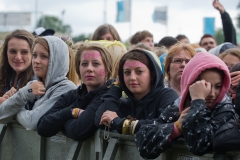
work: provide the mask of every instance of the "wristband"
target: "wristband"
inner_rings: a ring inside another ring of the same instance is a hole
[[[122,131],[123,134],[128,134],[128,133],[129,127],[128,129],[129,123],[130,121],[126,119],[123,124]]]
[[[79,110],[81,109],[77,108],[74,108],[73,111],[73,116],[74,118],[78,118]]]
[[[135,120],[137,121],[134,121],[134,124],[132,130],[132,135],[134,135],[134,132],[136,127],[139,120]]]
[[[182,133],[183,132],[181,127],[179,125],[177,120],[175,123],[175,125],[179,133]]]

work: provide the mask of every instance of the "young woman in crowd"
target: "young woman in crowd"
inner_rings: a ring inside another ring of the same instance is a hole
[[[94,32],[91,38],[91,40],[95,41],[100,40],[117,41],[121,41],[121,39],[117,31],[112,25],[108,24],[102,24],[104,25],[100,25]]]
[[[166,83],[165,81],[167,87],[174,89],[178,94],[180,97],[181,93],[180,87],[181,89],[180,83],[183,71],[187,63],[195,56],[196,52],[193,47],[189,44],[182,43],[178,43],[174,45],[173,45],[168,52],[168,53],[165,59],[165,64],[164,69],[165,77],[167,78]]]
[[[103,129],[105,125],[112,129],[116,130],[121,134],[126,134],[133,135],[138,133],[140,127],[144,125],[154,123],[155,119],[159,118],[160,114],[164,111],[166,107],[172,103],[178,96],[174,90],[168,88],[164,88],[163,79],[159,65],[152,55],[152,54],[145,50],[135,49],[128,52],[124,55],[120,61],[119,66],[118,74],[119,78],[110,89],[109,92],[102,97],[102,103],[97,112],[95,118],[95,124]],[[129,98],[122,98],[122,91],[124,91]]]
[[[154,124],[142,126],[137,134],[135,135],[137,147],[141,149],[144,156],[153,158],[156,157],[166,149],[179,137],[183,135],[186,145],[191,153],[198,155],[202,155],[213,151],[213,136],[218,129],[227,122],[233,120],[236,114],[230,98],[226,96],[230,83],[230,77],[227,66],[217,57],[208,53],[201,52],[196,55],[186,66],[183,72],[181,80],[181,97],[180,104],[174,104],[166,109],[166,110]],[[178,105],[181,114],[176,122],[177,113],[170,111],[178,107]]]
[[[111,55],[102,45],[87,42],[80,45],[76,53],[75,66],[78,75],[81,80],[82,84],[76,89],[63,94],[60,98],[47,113],[42,116],[38,123],[38,131],[39,135],[46,137],[52,136],[56,134],[60,131],[65,135],[70,138],[77,141],[85,140],[94,134],[94,132],[98,129],[95,125],[94,118],[96,112],[101,103],[101,98],[103,94],[107,93],[112,82],[110,79],[114,73],[114,70]]]
[[[219,58],[227,65],[230,70],[231,70],[231,69],[235,64],[240,62],[240,49],[238,48],[230,48],[232,49],[227,49],[226,51],[219,55]]]
[[[32,81],[22,88],[10,98],[0,105],[0,123],[7,122],[15,116],[15,119],[28,130],[35,130],[37,127],[37,123],[40,117],[53,106],[53,105],[62,94],[68,91],[76,88],[75,84],[67,79],[66,75],[69,69],[69,60],[68,47],[60,38],[51,36],[47,36],[42,38],[37,38],[34,43],[32,49],[32,64],[34,72],[38,79],[38,81]]]
[[[198,53],[190,62],[186,67],[183,74],[181,84],[182,90],[180,106],[180,112],[186,113],[186,118],[182,121],[178,121],[180,132],[182,128],[184,138],[189,150],[193,153],[197,155],[202,155],[213,151],[213,137],[218,129],[224,124],[229,121],[234,120],[234,116],[236,115],[235,111],[230,99],[227,95],[227,93],[231,83],[231,81],[228,69],[224,63],[215,56],[208,53]]]
[[[27,83],[35,78],[34,75],[31,62],[32,55],[30,50],[34,40],[34,36],[30,33],[24,30],[16,30],[11,33],[7,35],[1,48],[0,78],[0,104],[17,92],[17,90],[21,88],[27,84]]]

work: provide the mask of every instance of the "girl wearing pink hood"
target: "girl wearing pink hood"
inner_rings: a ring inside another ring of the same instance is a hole
[[[197,155],[202,155],[213,151],[212,147],[213,141],[213,137],[215,133],[221,126],[227,122],[232,121],[236,115],[234,108],[231,101],[231,98],[226,95],[228,91],[231,81],[229,72],[227,66],[217,57],[208,53],[202,53],[197,54],[188,64],[185,68],[182,75],[181,84],[181,99],[179,107],[181,114],[179,120],[174,124],[180,133],[182,132],[187,146],[189,151]]]
[[[213,138],[217,130],[224,124],[230,121],[234,121],[236,114],[230,98],[227,94],[230,84],[230,75],[227,66],[217,57],[211,54],[200,52],[190,60],[188,64],[184,68],[181,80],[181,98],[177,99],[172,105],[168,106],[164,112],[160,116],[153,124],[142,126],[134,137],[138,140],[136,144],[139,149],[144,148],[145,152],[142,152],[143,156],[147,158],[155,158],[169,147],[171,146],[173,141],[183,135],[186,145],[190,152],[199,156],[213,151]]]

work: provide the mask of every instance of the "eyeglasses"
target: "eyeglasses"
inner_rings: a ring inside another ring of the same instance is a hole
[[[234,87],[231,85],[229,89],[229,92],[232,94],[236,94],[237,89],[237,85],[236,87]]]
[[[173,58],[171,62],[177,64],[182,64],[183,62],[183,60],[186,64],[191,60],[189,59],[175,58]]]
[[[227,66],[229,70],[229,71],[233,68],[231,66]]]

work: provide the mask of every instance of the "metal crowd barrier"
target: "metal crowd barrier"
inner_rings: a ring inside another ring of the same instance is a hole
[[[14,122],[7,124],[0,124],[0,159],[3,160],[71,160],[142,160],[136,148],[135,144],[133,140],[133,136],[122,135],[114,132],[109,132],[109,140],[104,140],[103,135],[103,131],[98,130],[93,137],[83,142],[79,142],[71,140],[60,133],[54,136],[49,138],[45,138],[38,135],[36,131],[28,131],[16,122]],[[183,141],[184,140],[178,140],[175,144],[166,151],[159,156],[156,160],[240,160],[240,153],[236,152],[225,154],[207,154],[201,157],[191,154],[187,149]]]

